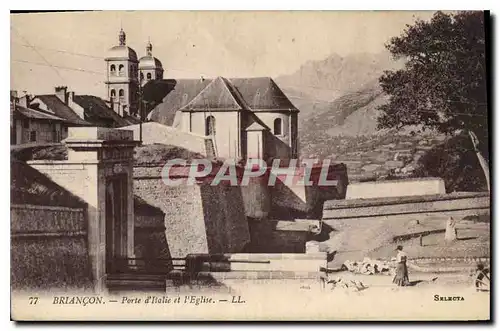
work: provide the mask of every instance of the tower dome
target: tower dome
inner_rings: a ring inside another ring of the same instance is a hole
[[[148,82],[152,80],[156,80],[163,79],[163,72],[164,72],[161,61],[154,57],[153,58],[152,51],[153,47],[148,37],[148,42],[146,46],[146,55],[140,58],[139,63],[139,80],[142,86],[143,86]]]
[[[139,69],[161,69],[162,71],[162,65],[161,61],[156,58],[152,56],[152,51],[153,47],[150,41],[148,39],[148,42],[146,46],[146,55],[140,58],[139,63]]]
[[[137,62],[138,58],[136,52],[131,48],[126,45],[126,35],[122,28],[119,33],[119,45],[113,47],[109,50],[107,55],[106,60],[127,60]]]

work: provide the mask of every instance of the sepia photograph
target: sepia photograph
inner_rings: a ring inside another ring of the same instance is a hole
[[[491,321],[491,160],[491,12],[487,11],[103,11],[10,12],[10,262],[11,320],[20,321]]]

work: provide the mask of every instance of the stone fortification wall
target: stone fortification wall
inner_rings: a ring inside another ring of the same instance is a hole
[[[239,187],[233,187],[222,184],[213,187],[207,183],[202,183],[191,185],[167,186],[161,179],[161,167],[134,167],[134,192],[147,203],[160,209],[164,214],[165,234],[169,248],[172,257],[183,257],[191,253],[232,253],[241,251],[250,239],[244,208],[243,198]]]
[[[84,208],[73,208],[22,204],[24,205],[11,205],[11,285],[14,290],[20,289],[25,290],[43,289],[92,290],[93,284],[87,239],[87,221]]]

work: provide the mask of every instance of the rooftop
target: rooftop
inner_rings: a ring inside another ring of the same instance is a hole
[[[136,62],[138,61],[138,58],[136,52],[131,48],[125,45],[119,45],[111,48],[108,52],[106,58],[106,60],[128,60]]]
[[[11,112],[15,112],[20,115],[27,118],[39,120],[56,121],[67,122],[67,120],[51,114],[37,110],[29,108],[24,107],[19,105],[15,105],[15,110],[13,109],[14,107],[11,108]]]
[[[95,125],[102,126],[106,126],[119,127],[129,125],[133,123],[129,120],[120,116],[108,106],[104,100],[96,96],[88,95],[74,95],[74,102],[81,106],[85,111],[85,116],[87,120]]]
[[[53,95],[39,95],[35,97],[39,99],[46,104],[49,109],[53,111],[55,116],[62,118],[73,124],[81,126],[89,126],[92,124],[79,117],[77,113],[75,112],[58,97],[52,94]]]
[[[207,109],[214,110],[222,110],[231,111],[244,109],[238,97],[230,86],[229,82],[225,79],[221,77],[218,77],[211,81],[197,96],[180,109],[184,111],[206,111]]]
[[[155,57],[147,55],[142,57],[141,57],[139,61],[139,69],[151,69],[162,68],[162,64],[160,60],[159,60]]]
[[[298,110],[285,95],[274,81],[268,77],[238,78],[228,78],[218,77],[214,79],[181,79],[177,80],[171,79],[166,80],[152,81],[144,86],[144,98],[156,104],[155,108],[148,114],[148,119],[162,124],[172,126],[176,111],[183,108],[192,111],[209,107],[222,110],[227,106],[228,110],[239,109],[244,109],[256,112],[267,112],[271,111],[284,112],[297,112]]]

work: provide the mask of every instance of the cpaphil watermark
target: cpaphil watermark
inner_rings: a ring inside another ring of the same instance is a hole
[[[211,186],[216,186],[222,183],[232,186],[247,186],[253,181],[266,181],[268,186],[275,186],[279,184],[309,186],[317,185],[322,186],[337,186],[337,181],[331,167],[331,161],[326,159],[321,162],[317,159],[289,160],[286,167],[282,166],[281,160],[275,159],[270,166],[265,161],[258,159],[249,159],[244,165],[240,165],[233,162],[216,162],[206,159],[194,159],[189,163],[184,159],[172,159],[165,164],[162,170],[161,176],[164,183],[168,186],[193,185],[202,181],[209,181]]]

